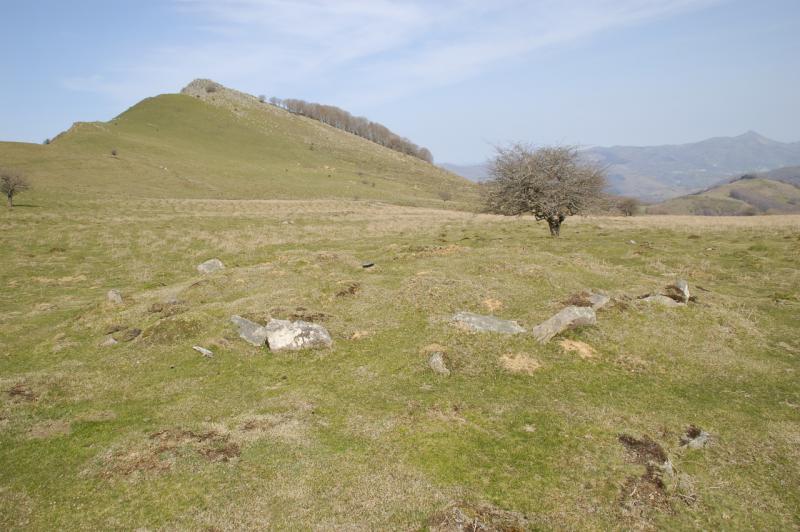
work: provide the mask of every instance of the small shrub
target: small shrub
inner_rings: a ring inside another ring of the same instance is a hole
[[[450,201],[452,198],[452,194],[448,191],[440,191],[438,194],[439,198],[443,200],[445,202]]]

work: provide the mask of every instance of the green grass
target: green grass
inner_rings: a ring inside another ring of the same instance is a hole
[[[406,205],[446,206],[440,195],[450,193],[449,207],[472,208],[478,203],[477,187],[466,180],[415,158],[401,154],[307,118],[300,117],[232,91],[226,89],[202,99],[183,94],[168,94],[146,99],[109,122],[79,123],[47,145],[0,142],[0,165],[19,168],[36,188],[54,195],[79,193],[91,197],[258,199],[316,199],[320,198],[371,199]]]
[[[719,216],[769,214],[797,214],[800,210],[800,188],[791,184],[764,178],[742,179],[726,184],[714,187],[702,193],[678,197],[647,208],[648,212],[653,214],[694,215],[714,215]]]
[[[778,217],[727,220],[649,217],[568,219],[558,241],[532,220],[398,206],[369,201],[269,201],[123,198],[46,194],[41,190],[20,197],[21,208],[2,212],[0,320],[0,529],[63,529],[340,528],[419,529],[451,502],[484,503],[525,514],[539,528],[790,529],[800,526],[800,414],[798,312],[800,297],[798,218]],[[600,312],[598,326],[566,334],[597,349],[594,361],[563,352],[556,341],[542,347],[528,336],[467,335],[446,323],[449,315],[462,309],[486,314],[487,299],[503,303],[495,313],[530,328],[557,311],[562,300],[583,289],[601,289],[627,303]],[[669,507],[626,511],[620,503],[627,478],[644,474],[616,439],[622,433],[655,438],[669,454],[676,468],[691,477],[696,503],[669,491]],[[293,312],[320,313],[335,342],[332,351],[275,355],[242,342],[229,322],[230,314],[285,317]],[[682,309],[651,308],[628,298],[658,289],[678,277],[687,278],[699,302]],[[692,423],[712,433],[715,445],[696,452],[679,447],[679,436]],[[433,342],[445,346],[451,377],[437,377],[428,369],[424,348]],[[499,364],[501,355],[523,353],[542,364],[532,375],[510,373]],[[131,342],[99,348],[108,328],[116,324],[143,329],[142,336]],[[185,302],[174,317],[148,311],[151,305],[174,296]],[[228,268],[210,276],[198,275],[195,265],[218,256]],[[217,462],[202,454],[236,442],[240,456]],[[127,302],[118,308],[104,301],[108,289],[119,288]],[[35,401],[7,393],[17,384],[34,393]],[[204,360],[191,345],[211,347],[216,357]],[[360,285],[355,295],[336,296],[350,282]],[[209,442],[179,433],[216,434]],[[361,269],[363,259],[376,262],[374,269]]]

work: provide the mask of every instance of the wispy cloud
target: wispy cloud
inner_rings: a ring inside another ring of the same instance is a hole
[[[175,15],[194,23],[197,29],[191,42],[161,43],[118,66],[63,81],[67,88],[96,92],[128,100],[161,91],[173,91],[195,77],[206,76],[247,89],[286,96],[309,95],[337,103],[358,102],[383,102],[431,88],[456,83],[479,75],[498,64],[524,58],[544,48],[573,42],[602,32],[708,6],[721,0],[578,0],[570,2],[554,0],[496,0],[490,3],[477,0],[426,1],[418,0],[173,0]]]

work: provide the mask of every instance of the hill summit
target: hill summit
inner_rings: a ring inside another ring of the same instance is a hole
[[[354,198],[378,200],[401,204],[441,206],[447,197],[451,205],[467,205],[477,198],[474,184],[410,155],[403,154],[307,117],[300,116],[210,80],[198,79],[188,84],[179,94],[165,94],[145,99],[108,122],[77,123],[46,145],[0,142],[0,162],[18,168],[29,176],[35,187],[59,193],[120,194],[139,197],[251,199],[291,199]]]

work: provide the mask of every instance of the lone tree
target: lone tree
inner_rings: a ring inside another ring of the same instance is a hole
[[[552,237],[559,237],[561,224],[567,216],[583,213],[600,202],[606,181],[604,168],[580,160],[577,148],[559,146],[536,149],[526,144],[517,143],[505,148],[497,148],[497,154],[490,167],[491,179],[488,183],[487,206],[489,212],[507,215],[533,214],[536,220],[547,220]]]
[[[640,208],[640,202],[636,198],[626,197],[619,200],[617,207],[622,213],[625,216],[633,216],[637,214]]]
[[[8,207],[13,209],[13,197],[19,193],[30,189],[30,184],[22,175],[15,171],[8,169],[0,169],[0,192],[7,197]]]

